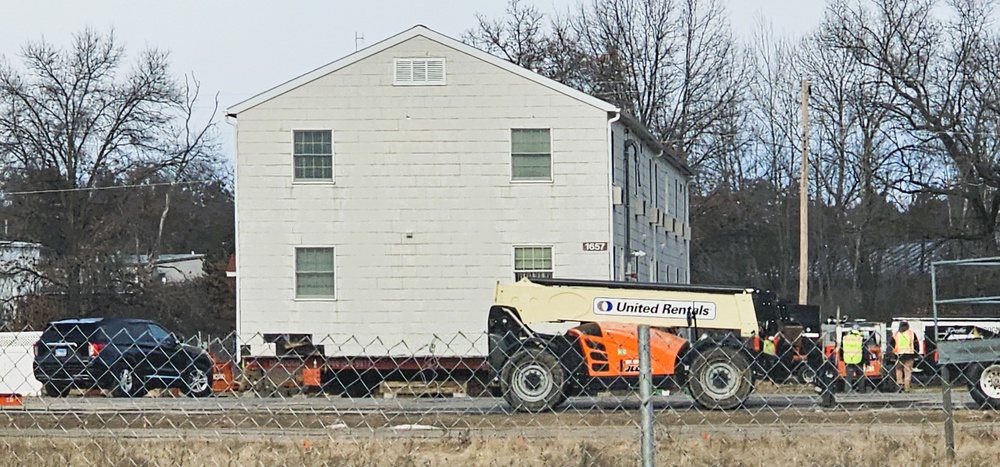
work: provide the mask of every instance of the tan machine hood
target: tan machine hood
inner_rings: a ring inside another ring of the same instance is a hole
[[[700,329],[714,329],[738,331],[742,337],[749,337],[759,329],[754,303],[754,290],[729,287],[695,286],[564,279],[525,279],[511,284],[497,283],[495,304],[515,309],[524,324],[551,322],[612,322],[649,325],[659,327],[686,327],[695,325]]]

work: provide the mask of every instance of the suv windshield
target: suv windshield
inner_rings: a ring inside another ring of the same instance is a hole
[[[162,342],[166,340],[170,335],[170,333],[158,326],[154,324],[149,324],[149,330],[152,337],[156,342]]]

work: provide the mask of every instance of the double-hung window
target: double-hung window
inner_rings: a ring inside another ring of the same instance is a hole
[[[528,247],[514,247],[514,270],[515,280],[519,280],[524,277],[539,278],[549,278],[553,277],[552,247],[544,246],[532,246]]]
[[[334,247],[302,247],[295,250],[295,294],[296,298],[335,298],[335,284]]]
[[[684,181],[676,179],[674,192],[675,212],[675,217],[681,221],[686,223],[686,207],[687,209],[686,200],[687,199],[686,192],[686,187]]]
[[[333,155],[332,130],[295,130],[294,135],[293,153],[294,165],[294,180],[299,181],[333,181]]]
[[[552,177],[551,138],[549,129],[511,129],[511,178],[515,181],[550,181]]]
[[[650,202],[653,207],[658,207],[658,193],[657,189],[658,183],[658,175],[657,168],[652,158],[649,162],[650,182],[650,189],[649,194]]]

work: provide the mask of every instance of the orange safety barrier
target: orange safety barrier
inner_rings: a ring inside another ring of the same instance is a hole
[[[321,367],[319,361],[314,359],[306,363],[306,364],[302,369],[302,384],[306,387],[322,387]]]
[[[229,392],[237,390],[235,379],[235,363],[226,361],[228,362],[215,362],[212,375],[212,388],[214,392]]]
[[[19,394],[0,394],[0,406],[6,406],[4,407],[15,406],[19,406],[23,405],[23,396]]]
[[[309,387],[319,387],[322,385],[321,380],[321,372],[319,368],[303,368],[302,372],[303,380],[303,385]]]

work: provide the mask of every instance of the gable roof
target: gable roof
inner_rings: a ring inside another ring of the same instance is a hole
[[[353,53],[341,59],[320,67],[232,106],[226,110],[226,116],[236,116],[240,113],[343,68],[418,36],[431,40],[445,46],[474,57],[497,67],[525,78],[606,112],[620,112],[618,107],[599,99],[521,67],[432,30],[422,25],[417,25],[396,35]]]

